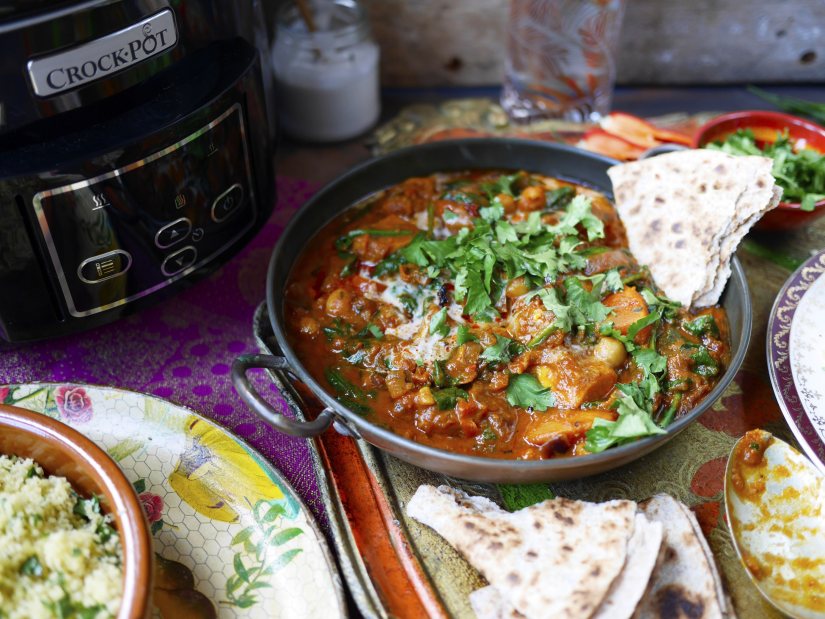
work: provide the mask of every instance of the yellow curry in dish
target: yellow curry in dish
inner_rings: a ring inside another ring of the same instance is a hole
[[[503,458],[538,459],[595,453],[645,436],[663,433],[671,422],[694,407],[715,385],[729,363],[729,332],[725,311],[717,306],[694,312],[664,297],[627,248],[624,228],[610,200],[590,188],[528,172],[478,170],[408,179],[348,209],[318,232],[297,260],[286,287],[285,315],[291,345],[306,369],[345,406],[404,437],[453,452]]]

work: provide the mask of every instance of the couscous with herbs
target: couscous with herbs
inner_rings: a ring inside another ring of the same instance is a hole
[[[0,455],[0,619],[101,619],[116,616],[121,603],[122,589],[122,551],[118,534],[111,524],[111,516],[101,514],[98,498],[84,499],[77,494],[65,478],[56,476],[46,477],[41,467],[32,460]]]

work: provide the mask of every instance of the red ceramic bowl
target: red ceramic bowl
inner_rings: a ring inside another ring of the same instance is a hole
[[[758,141],[769,142],[775,140],[777,132],[787,129],[791,138],[796,140],[804,139],[808,147],[819,152],[825,153],[825,129],[815,124],[794,116],[777,112],[755,110],[735,112],[715,117],[699,129],[694,137],[692,147],[699,148],[711,142],[721,140],[740,129],[751,129]],[[799,203],[781,202],[777,208],[769,212],[756,224],[756,228],[762,230],[791,230],[803,227],[825,215],[825,199],[815,204],[814,211],[802,211]]]
[[[123,590],[121,606],[116,619],[148,619],[151,613],[151,595],[153,580],[153,548],[148,525],[134,488],[115,462],[92,441],[68,426],[47,416],[15,407],[0,405],[0,454],[31,458],[49,474],[65,477],[79,494],[88,497],[94,494],[100,496],[102,511],[114,514],[114,522],[120,536],[123,552]]]

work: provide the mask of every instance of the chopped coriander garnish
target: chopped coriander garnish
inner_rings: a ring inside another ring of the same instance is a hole
[[[648,288],[644,288],[641,292],[642,297],[651,309],[656,308],[660,308],[663,316],[669,319],[673,318],[678,310],[682,307],[680,303],[672,300],[662,295],[656,295]]]
[[[519,374],[511,376],[506,392],[506,399],[511,405],[543,412],[555,404],[555,398],[551,390],[543,387],[536,377],[530,374]]]
[[[496,441],[498,439],[498,435],[491,427],[487,426],[483,430],[481,434],[481,438],[483,441],[488,443]]]
[[[463,304],[465,313],[477,321],[489,321],[499,316],[495,306],[509,280],[523,276],[533,288],[538,288],[555,279],[559,274],[584,267],[587,261],[578,251],[582,242],[579,238],[579,227],[584,228],[588,241],[604,237],[603,223],[592,212],[589,198],[579,195],[571,201],[558,224],[549,225],[542,222],[540,213],[533,211],[523,222],[511,223],[503,218],[503,206],[496,200],[489,206],[482,209],[481,217],[474,219],[472,228],[463,228],[456,234],[440,240],[428,239],[425,233],[418,233],[410,243],[377,264],[375,272],[378,276],[394,272],[403,263],[410,263],[427,270],[428,276],[450,278],[454,284],[453,296],[456,302]],[[608,285],[612,290],[618,286],[615,275],[611,275]]]
[[[443,308],[435,313],[431,319],[429,327],[429,333],[432,335],[437,335],[441,337],[446,337],[449,333],[449,326],[447,323],[447,308]]]
[[[481,354],[480,358],[492,364],[505,363],[509,362],[512,358],[524,351],[524,347],[516,341],[509,338],[497,335],[495,344],[485,349]]]
[[[489,200],[492,201],[498,194],[505,194],[510,196],[514,195],[512,186],[519,176],[517,172],[516,174],[508,175],[502,174],[494,181],[482,184],[481,189],[486,193]]]
[[[462,324],[458,326],[456,340],[457,345],[461,345],[471,341],[478,341],[478,338],[472,334],[467,326]]]
[[[825,155],[808,148],[796,149],[789,136],[787,130],[781,133],[777,132],[776,141],[759,146],[752,129],[741,129],[721,140],[704,146],[709,149],[718,150],[733,155],[755,155],[773,158],[772,174],[783,191],[783,202],[799,202],[801,210],[812,211],[816,202],[825,199]]]
[[[642,386],[638,384],[616,384],[620,391],[617,406],[618,418],[614,421],[599,418],[595,419],[591,428],[586,434],[585,449],[591,453],[598,453],[612,446],[625,443],[640,437],[665,433],[666,432],[653,421],[650,411],[646,408],[649,402],[648,393],[650,385]]]
[[[614,277],[607,278],[609,274],[600,274],[589,278],[569,277],[564,282],[565,293],[561,296],[557,288],[544,288],[537,293],[547,310],[551,311],[555,317],[551,326],[566,333],[574,328],[583,327],[601,322],[607,317],[611,310],[601,303],[602,289],[605,283],[609,281],[616,282]],[[588,290],[582,282],[590,278],[592,287]],[[534,346],[532,340],[529,345]]]
[[[356,339],[364,339],[370,336],[374,337],[376,339],[382,339],[384,336],[384,334],[378,326],[372,323],[369,323],[355,335]]]

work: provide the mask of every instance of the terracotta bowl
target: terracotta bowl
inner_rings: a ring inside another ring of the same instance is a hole
[[[740,111],[719,116],[712,119],[698,130],[694,137],[692,147],[699,148],[711,142],[722,140],[740,129],[751,129],[757,141],[770,142],[775,140],[777,132],[787,130],[792,140],[805,139],[808,147],[825,154],[825,129],[815,124],[800,118],[779,112],[763,111]],[[791,230],[803,227],[825,215],[825,199],[815,204],[814,211],[802,211],[799,202],[781,202],[777,208],[769,212],[756,224],[756,228],[762,230]]]
[[[123,568],[124,586],[121,607],[116,619],[147,619],[150,615],[154,556],[149,528],[140,503],[133,487],[118,466],[101,448],[78,432],[55,419],[16,407],[0,405],[0,454],[32,458],[49,474],[65,477],[79,494],[87,498],[94,494],[100,496],[102,511],[114,514],[114,522],[119,533],[123,550]]]

